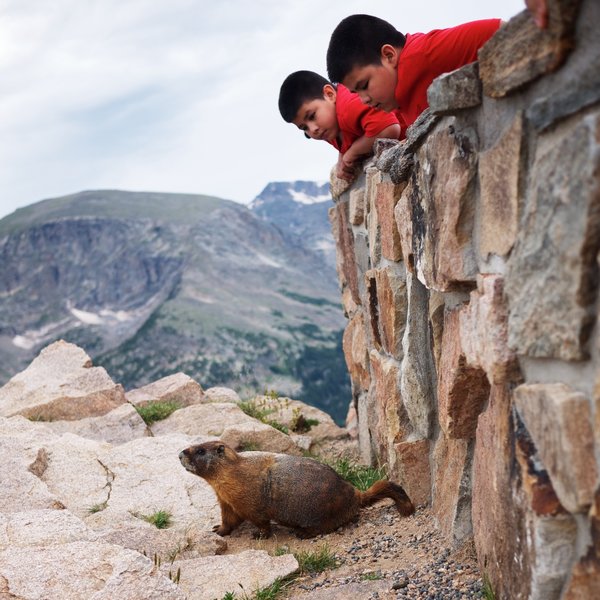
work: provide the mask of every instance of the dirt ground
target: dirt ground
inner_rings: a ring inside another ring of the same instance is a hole
[[[272,553],[284,549],[290,552],[315,551],[326,545],[339,561],[339,567],[316,574],[301,575],[289,584],[280,598],[304,600],[386,599],[416,598],[445,600],[482,597],[482,583],[471,543],[452,551],[437,531],[433,516],[428,508],[420,508],[411,517],[401,517],[390,500],[362,509],[358,523],[348,525],[333,533],[303,540],[286,528],[274,525],[272,538],[256,541],[252,536],[256,528],[246,522],[226,538],[228,545],[227,554],[240,552],[247,549],[262,549]]]

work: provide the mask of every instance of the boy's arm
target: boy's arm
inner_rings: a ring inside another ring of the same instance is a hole
[[[337,174],[340,178],[350,180],[354,178],[354,170],[358,161],[368,155],[372,153],[373,146],[376,139],[381,138],[399,139],[401,133],[401,129],[400,125],[396,123],[386,127],[375,136],[368,136],[364,135],[355,140],[349,148],[344,154],[340,154],[337,167]]]

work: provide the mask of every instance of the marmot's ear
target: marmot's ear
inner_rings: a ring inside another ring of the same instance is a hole
[[[225,450],[225,446],[221,444],[217,448],[217,454],[222,455],[224,454]]]

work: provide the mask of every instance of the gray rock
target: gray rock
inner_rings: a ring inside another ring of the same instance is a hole
[[[433,80],[427,91],[428,104],[432,113],[436,115],[452,114],[461,109],[478,106],[482,99],[482,86],[479,76],[478,63],[474,62],[448,73],[442,75]]]

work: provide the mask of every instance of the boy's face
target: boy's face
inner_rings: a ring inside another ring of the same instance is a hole
[[[292,122],[312,139],[332,141],[339,135],[339,129],[336,112],[336,90],[330,85],[325,85],[323,89],[323,98],[317,98],[304,102],[300,107],[295,117]]]
[[[381,49],[381,63],[353,67],[341,83],[352,91],[357,93],[365,104],[388,112],[392,111],[398,107],[395,97],[395,91],[397,84],[397,70],[398,58],[401,50],[390,45],[384,45]]]

